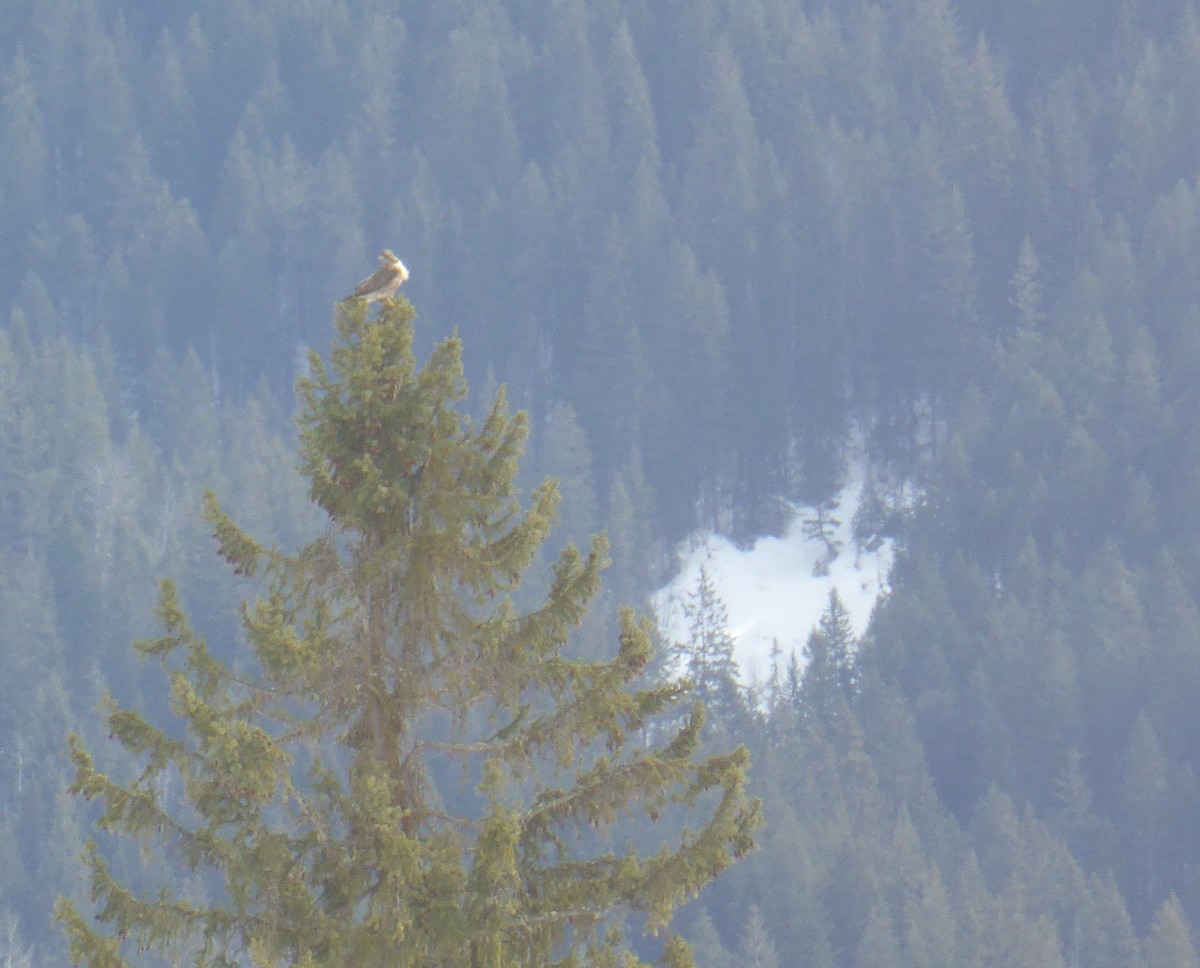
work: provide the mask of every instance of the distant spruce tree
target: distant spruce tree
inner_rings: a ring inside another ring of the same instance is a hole
[[[801,697],[805,710],[822,722],[828,722],[857,689],[857,681],[855,635],[848,614],[836,590],[831,588],[827,606],[816,628],[811,632],[804,649],[805,665],[801,682]]]
[[[745,707],[737,680],[737,668],[734,656],[734,638],[729,630],[727,607],[717,592],[707,568],[702,564],[694,591],[690,592],[683,608],[684,617],[689,623],[688,641],[672,644],[670,652],[680,671],[691,683],[698,699],[716,713],[716,722],[725,723]]]
[[[759,806],[746,797],[746,750],[696,761],[703,712],[665,717],[682,697],[679,684],[633,686],[652,656],[647,624],[622,610],[619,650],[611,661],[570,661],[562,649],[598,589],[606,542],[597,536],[588,555],[569,547],[559,555],[544,605],[519,615],[510,597],[549,530],[559,496],[549,480],[522,510],[513,486],[527,426],[524,414],[509,415],[502,391],[479,427],[457,407],[466,395],[458,338],[442,341],[422,368],[413,358],[413,308],[401,298],[370,319],[364,307],[342,306],[330,366],[313,354],[310,377],[302,378],[301,455],[312,498],[328,516],[328,533],[291,556],[261,545],[231,522],[210,495],[205,508],[222,555],[239,575],[262,580],[262,595],[241,608],[253,660],[227,666],[190,627],[173,584],[163,581],[158,609],[164,634],[137,647],[163,664],[180,727],[167,732],[111,702],[108,727],[142,771],[129,783],[104,775],[76,737],[74,793],[102,805],[101,831],[161,847],[188,868],[208,872],[219,888],[202,902],[170,889],[140,895],[121,882],[94,841],[86,848],[95,920],[64,897],[57,906],[74,961],[96,968],[116,968],[148,951],[191,964],[361,968],[638,964],[621,939],[621,915],[637,913],[651,932],[664,930],[675,908],[751,847]],[[673,806],[688,812],[702,796],[710,819],[650,856],[612,845],[603,832],[636,805],[653,819]],[[663,964],[691,965],[686,945],[674,937],[664,947]]]

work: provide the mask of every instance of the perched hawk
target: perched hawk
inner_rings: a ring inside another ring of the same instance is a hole
[[[363,298],[369,303],[376,300],[392,297],[396,291],[409,277],[407,269],[396,255],[386,248],[379,255],[380,268],[360,283],[346,299]]]

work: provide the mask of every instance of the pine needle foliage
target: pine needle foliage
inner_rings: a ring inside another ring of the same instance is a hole
[[[158,611],[162,635],[137,647],[163,665],[179,726],[170,733],[109,701],[110,734],[142,770],[127,784],[101,773],[78,737],[72,740],[75,794],[100,805],[99,830],[158,848],[186,869],[205,872],[215,886],[206,902],[171,890],[137,893],[115,876],[95,841],[85,850],[96,917],[88,918],[67,898],[57,905],[75,963],[117,968],[152,952],[171,964],[359,968],[638,965],[621,936],[622,919],[635,913],[654,934],[665,930],[674,909],[750,848],[759,806],[745,795],[745,749],[698,761],[695,754],[704,711],[673,712],[686,697],[680,683],[637,685],[652,655],[647,623],[622,610],[617,654],[607,662],[569,659],[563,646],[597,592],[607,551],[602,536],[584,553],[569,547],[558,558],[543,603],[520,612],[512,599],[556,515],[557,486],[543,483],[523,508],[514,483],[526,433],[526,416],[508,412],[502,391],[478,427],[460,408],[467,395],[458,338],[442,341],[422,367],[413,356],[413,307],[397,298],[375,315],[348,303],[337,310],[338,340],[328,364],[313,354],[310,375],[301,379],[301,463],[313,500],[329,515],[326,534],[293,555],[266,547],[238,527],[208,495],[205,512],[224,560],[259,589],[241,612],[252,661],[224,664],[190,625],[173,584],[162,582]],[[614,844],[611,827],[623,815],[657,817],[668,808],[702,813],[705,822],[649,856]],[[680,968],[691,963],[684,944],[671,938],[662,962]]]

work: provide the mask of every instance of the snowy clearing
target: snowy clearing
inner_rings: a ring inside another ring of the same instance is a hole
[[[827,567],[827,574],[813,574],[818,562],[827,554],[825,542],[811,535],[804,522],[813,520],[814,508],[799,507],[784,537],[759,539],[751,549],[741,550],[724,536],[707,533],[693,537],[678,550],[682,565],[675,580],[655,594],[655,609],[662,634],[672,641],[687,641],[688,630],[682,607],[696,588],[701,566],[705,566],[728,612],[729,629],[735,640],[735,656],[744,682],[764,681],[770,673],[770,654],[776,641],[785,660],[794,648],[799,658],[808,636],[826,608],[830,590],[836,588],[858,634],[864,631],[875,603],[885,589],[892,556],[891,542],[886,542],[876,553],[857,552],[851,537],[851,523],[861,498],[862,484],[857,481],[840,492],[838,508],[832,513],[841,523],[829,532],[834,543],[840,542],[840,553]]]

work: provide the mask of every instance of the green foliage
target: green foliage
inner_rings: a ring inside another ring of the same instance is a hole
[[[848,428],[863,434],[873,491],[857,524],[864,542],[896,536],[902,549],[889,594],[859,649],[845,701],[821,690],[822,661],[795,662],[733,731],[775,775],[762,783],[770,846],[705,897],[727,964],[756,902],[776,952],[805,965],[903,964],[944,955],[930,864],[945,886],[959,965],[1021,961],[1136,965],[1135,934],[1151,963],[1187,962],[1188,930],[1164,912],[1171,896],[1192,925],[1200,918],[1198,588],[1200,584],[1200,275],[1199,132],[1200,18],[1183,0],[923,0],[837,5],[697,0],[393,4],[363,0],[172,5],[134,0],[0,0],[0,358],[0,657],[6,670],[0,746],[5,876],[0,908],[17,912],[36,961],[57,967],[66,955],[44,929],[46,898],[71,888],[77,823],[54,755],[71,720],[81,724],[103,683],[158,724],[167,701],[152,672],[122,657],[148,609],[152,572],[170,574],[218,658],[238,669],[235,578],[219,572],[192,510],[206,481],[252,541],[226,535],[269,584],[275,546],[311,542],[320,510],[305,502],[283,425],[292,373],[333,300],[381,243],[401,247],[434,330],[462,323],[473,377],[492,372],[531,414],[533,473],[561,475],[563,533],[578,537],[605,523],[613,540],[612,598],[638,602],[658,586],[675,540],[713,521],[745,539],[783,527],[791,502],[825,500],[842,467]],[[362,466],[361,520],[405,504],[378,466]],[[552,539],[511,595],[519,615],[552,578]],[[111,860],[141,891],[165,871],[124,845]],[[479,810],[457,768],[430,766],[430,780],[454,805]],[[542,711],[523,698],[510,718],[466,724],[510,739]],[[996,788],[1010,799],[1013,817],[970,825]],[[126,782],[120,763],[88,732],[100,772]],[[179,889],[199,905],[213,885],[193,876]],[[903,851],[880,841],[878,831],[909,830]],[[439,622],[476,615],[456,598]],[[596,655],[591,626],[571,654]],[[371,457],[402,475],[398,455]]]
[[[511,599],[551,525],[558,493],[549,481],[521,508],[514,484],[526,428],[523,414],[510,415],[502,391],[478,427],[460,412],[466,392],[457,338],[441,342],[423,367],[414,358],[412,306],[400,299],[372,319],[361,304],[338,308],[338,342],[327,364],[314,355],[299,388],[302,401],[300,453],[312,500],[328,515],[326,533],[291,556],[261,543],[233,523],[209,494],[205,515],[234,574],[260,579],[263,591],[240,614],[254,664],[222,662],[191,627],[173,582],[163,581],[158,608],[161,636],[138,643],[141,653],[162,663],[179,728],[167,733],[136,712],[109,701],[108,729],[142,771],[126,783],[102,773],[80,739],[73,740],[74,794],[101,803],[100,829],[147,845],[160,843],[188,870],[210,871],[216,882],[211,900],[192,900],[166,883],[153,895],[130,889],[93,841],[86,853],[99,928],[65,898],[57,910],[70,938],[72,959],[99,968],[149,950],[213,967],[248,957],[258,965],[443,965],[615,964],[624,947],[614,918],[638,911],[652,933],[664,931],[675,908],[751,847],[759,810],[745,795],[746,751],[695,759],[703,711],[668,716],[684,694],[679,684],[634,686],[651,657],[648,626],[623,610],[618,653],[607,661],[568,660],[562,648],[598,590],[606,543],[598,537],[586,555],[569,546],[559,555],[542,605],[519,614]],[[632,807],[650,816],[701,805],[712,812],[679,843],[644,856],[599,836]],[[672,941],[664,956],[668,964],[688,964],[684,949]],[[475,780],[473,791],[446,786],[453,775]],[[173,778],[182,783],[181,801],[163,793]]]
[[[737,716],[746,709],[737,680],[737,667],[733,656],[734,640],[729,628],[726,606],[719,596],[706,567],[702,564],[694,591],[689,592],[682,609],[689,633],[687,641],[671,643],[667,654],[677,666],[677,671],[690,682],[696,696],[715,716],[720,725],[732,725]]]
[[[820,727],[831,727],[838,714],[856,691],[855,638],[848,614],[836,590],[832,589],[829,594],[828,604],[816,628],[810,635],[804,649],[805,664],[801,684],[802,712]]]

